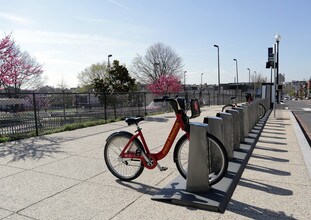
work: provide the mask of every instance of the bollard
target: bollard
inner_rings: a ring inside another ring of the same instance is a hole
[[[209,147],[207,141],[206,134],[208,130],[208,125],[203,123],[193,122],[190,125],[190,134],[191,132],[189,143],[189,150],[188,167],[186,185],[186,190],[190,192],[206,192],[210,188],[209,183],[209,176],[208,149]]]
[[[252,131],[253,128],[256,124],[255,110],[255,106],[254,103],[250,103],[249,105],[250,111],[250,127]]]
[[[250,131],[251,131],[250,126],[250,110],[248,105],[242,105],[242,107],[244,110],[244,137],[247,137]]]
[[[234,150],[233,135],[233,119],[231,114],[230,113],[220,112],[216,114],[216,116],[222,118],[223,122],[223,133],[224,139],[223,143],[226,149],[228,155],[228,159],[231,160],[233,158],[234,154]]]
[[[226,110],[226,112],[231,114],[233,119],[233,136],[234,150],[239,149],[240,143],[240,124],[239,119],[240,121],[239,115],[239,111],[234,109],[228,109],[230,110]]]
[[[234,107],[234,109],[239,111],[239,116],[240,132],[240,142],[244,142],[245,137],[244,134],[244,113],[243,108],[239,107]]]
[[[254,104],[249,104],[250,111],[251,121],[250,122],[251,126],[251,130],[252,130],[256,123],[255,123],[254,108]]]
[[[223,121],[222,118],[209,116],[204,118],[204,123],[207,123],[208,125],[208,132],[213,135],[217,138],[223,143],[224,143]],[[219,154],[218,150],[214,150],[213,143],[211,143],[209,147],[210,155],[210,162],[211,166],[210,170],[211,174],[212,172],[220,170],[222,165],[221,162],[222,161],[220,153]]]

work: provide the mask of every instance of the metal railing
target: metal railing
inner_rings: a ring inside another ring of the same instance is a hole
[[[26,135],[29,136],[38,136],[47,133],[51,133],[70,124],[76,124],[88,122],[105,122],[130,116],[144,116],[172,110],[164,103],[153,103],[153,99],[159,96],[146,92],[131,92],[129,93],[101,94],[98,98],[94,94],[88,93],[24,93],[10,94],[10,99],[5,93],[0,93],[0,136],[6,136],[15,138]],[[230,97],[236,94],[234,90],[223,91],[219,95],[216,90],[201,91],[194,90],[170,95],[184,97],[188,101],[192,98],[196,98],[200,100],[201,106],[208,105],[223,105],[231,102]],[[242,92],[237,100],[243,100]]]

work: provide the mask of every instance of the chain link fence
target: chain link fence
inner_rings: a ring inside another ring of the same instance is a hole
[[[105,123],[112,120],[121,119],[131,116],[144,116],[168,111],[172,111],[167,103],[154,103],[153,100],[158,97],[151,93],[145,92],[132,92],[130,93],[106,94],[102,94],[97,97],[93,94],[89,93],[26,93],[10,94],[9,98],[7,94],[0,93],[0,137],[6,137],[17,138],[25,136],[38,136],[43,134],[56,132],[64,128],[69,125],[73,125],[96,122],[101,123]],[[199,99],[201,106],[208,105],[223,105],[231,102],[230,97],[236,95],[236,91],[232,90],[223,91],[220,95],[217,90],[200,91],[194,90],[172,95],[170,97],[178,95],[185,98],[187,102],[192,98]],[[242,92],[237,100],[242,100]]]

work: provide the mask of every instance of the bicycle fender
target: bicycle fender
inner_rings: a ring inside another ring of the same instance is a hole
[[[134,135],[132,133],[125,131],[119,131],[115,132],[108,136],[109,137],[105,140],[107,141],[111,139],[113,137],[121,134],[124,135],[129,136],[127,137],[131,137]]]

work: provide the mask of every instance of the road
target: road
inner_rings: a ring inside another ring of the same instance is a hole
[[[301,127],[308,141],[310,146],[311,146],[311,100],[286,100],[285,103],[284,107],[288,107],[293,113]]]

